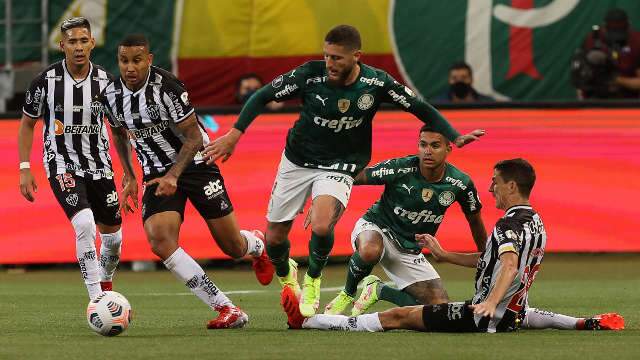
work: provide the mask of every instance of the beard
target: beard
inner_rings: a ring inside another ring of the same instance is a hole
[[[353,65],[349,67],[344,69],[339,73],[338,78],[339,79],[332,79],[328,77],[327,78],[327,82],[332,85],[335,86],[344,86],[347,80],[347,79],[353,70],[354,66]]]

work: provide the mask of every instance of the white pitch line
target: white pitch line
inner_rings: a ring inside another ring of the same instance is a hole
[[[179,293],[133,293],[125,294],[128,296],[187,296],[193,294],[190,292],[181,292]],[[232,290],[230,291],[224,291],[224,293],[228,295],[241,294],[248,294],[246,295],[265,293],[274,292],[278,292],[281,290]],[[330,292],[341,290],[344,288],[342,287],[330,287],[328,288],[322,288],[321,292]]]

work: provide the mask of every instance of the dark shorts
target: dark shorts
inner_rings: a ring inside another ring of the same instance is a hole
[[[113,179],[108,179],[104,178],[97,180],[87,177],[78,176],[72,173],[65,173],[48,178],[52,190],[59,204],[60,204],[68,218],[72,219],[75,214],[81,210],[88,208],[92,210],[95,222],[109,226],[120,225],[122,221],[119,209],[118,194]]]
[[[233,207],[226,190],[223,178],[218,168],[202,164],[198,165],[190,165],[181,175],[178,180],[176,193],[172,196],[154,196],[157,185],[145,186],[142,202],[142,214],[143,222],[151,216],[158,213],[168,211],[177,211],[183,219],[187,198],[204,219],[213,219],[225,216],[233,212]],[[164,175],[159,174],[143,178],[145,182]]]
[[[475,324],[473,310],[469,308],[470,301],[466,302],[455,302],[424,306],[422,317],[427,332],[477,332],[483,331]]]

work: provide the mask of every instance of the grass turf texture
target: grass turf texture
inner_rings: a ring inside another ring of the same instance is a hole
[[[626,318],[626,329],[618,332],[527,330],[505,334],[431,334],[401,331],[377,334],[286,330],[285,317],[279,306],[279,286],[276,280],[268,287],[260,287],[247,266],[239,266],[233,270],[212,268],[207,270],[212,280],[249,314],[250,322],[247,328],[235,330],[205,330],[205,323],[215,316],[166,270],[140,273],[121,271],[116,275],[114,290],[121,292],[130,300],[134,313],[133,323],[124,335],[112,338],[102,337],[92,332],[86,323],[85,312],[87,296],[78,271],[28,271],[24,273],[0,272],[0,359],[118,359],[162,359],[214,357],[218,359],[273,358],[309,359],[354,358],[378,358],[472,359],[517,357],[547,359],[591,358],[640,359],[640,312],[637,307],[640,296],[640,255],[552,255],[547,256],[530,294],[530,303],[535,307],[572,315],[589,315],[616,310]],[[456,301],[471,298],[473,290],[473,270],[442,264],[436,264],[451,298]],[[333,265],[324,270],[323,288],[343,285],[346,269],[345,265]],[[321,307],[333,298],[338,291],[322,291]],[[384,310],[390,304],[380,302],[373,310]],[[246,289],[259,291],[243,293]]]

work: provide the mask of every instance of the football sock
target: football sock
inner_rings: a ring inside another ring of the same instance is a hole
[[[379,332],[384,331],[381,324],[377,313],[372,313],[370,314],[365,314],[354,317],[349,317],[342,315],[332,315],[318,314],[306,319],[301,326],[306,329],[336,330],[366,332]]]
[[[264,250],[264,242],[252,233],[252,232],[245,230],[240,230],[240,234],[243,236],[247,243],[247,251],[245,255],[249,255],[255,257],[259,257]]]
[[[101,281],[111,281],[120,259],[122,240],[122,231],[121,227],[118,231],[108,234],[100,234],[101,241],[100,254],[100,275]]]
[[[313,231],[309,245],[309,265],[307,273],[311,278],[318,278],[326,264],[334,242],[334,236],[332,232],[326,236],[318,236]]]
[[[273,245],[271,244],[267,244],[266,249],[269,257],[275,268],[277,276],[282,277],[286,276],[289,272],[289,265],[288,261],[289,257],[290,243],[288,239],[284,239],[286,240],[280,244]]]
[[[375,264],[371,264],[364,262],[357,251],[351,257],[349,261],[348,271],[344,291],[349,295],[353,297],[356,293],[358,283],[365,277],[369,275],[374,268]]]
[[[408,293],[394,288],[387,285],[381,284],[378,288],[378,299],[383,300],[390,302],[399,306],[406,306],[421,305],[413,296]]]
[[[534,308],[527,308],[524,320],[521,325],[522,328],[535,329],[546,329],[550,328],[564,330],[571,330],[576,329],[579,322],[584,319],[554,313]]]
[[[90,299],[93,299],[102,292],[100,284],[99,273],[99,263],[96,254],[95,242],[96,232],[96,227],[91,209],[86,208],[81,210],[72,217],[71,222],[76,235],[76,255],[82,276],[88,291]]]
[[[186,285],[191,291],[195,295],[214,310],[218,310],[223,306],[233,305],[227,297],[208,277],[202,268],[182,248],[178,248],[175,252],[164,261],[164,265],[173,273],[175,277]]]

